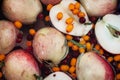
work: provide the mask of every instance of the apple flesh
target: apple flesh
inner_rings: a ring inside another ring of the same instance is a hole
[[[117,0],[79,0],[85,9],[89,16],[95,16],[100,17],[98,16],[103,16],[109,13],[113,13],[115,10],[117,6]]]
[[[95,26],[95,33],[97,40],[102,47],[107,51],[113,54],[120,54],[120,37],[118,33],[120,32],[120,16],[118,15],[112,14],[108,14],[106,15],[101,19],[103,20],[98,21]]]
[[[52,7],[49,14],[51,22],[55,28],[62,32],[66,34],[68,34],[76,36],[81,36],[86,34],[91,30],[92,26],[92,24],[87,25],[83,24],[82,25],[79,21],[79,17],[75,15],[70,11],[72,10],[69,10],[69,4],[73,3],[74,4],[78,1],[72,0],[62,0],[60,3]],[[66,19],[70,18],[70,17],[74,19],[72,24],[73,24],[74,27],[72,31],[71,32],[67,32],[66,29],[67,24],[66,23]],[[81,4],[80,7],[80,11],[85,13],[85,17],[84,17],[86,20],[85,24],[86,23],[91,23],[89,20],[85,10],[82,6]],[[63,14],[63,18],[60,20],[56,19],[58,18],[56,17],[59,12],[62,12]]]
[[[17,34],[17,30],[12,22],[4,20],[1,20],[0,23],[0,53],[7,54],[9,52],[15,47],[16,43]]]
[[[77,76],[78,80],[114,80],[114,72],[112,68],[108,62],[96,53],[94,52],[87,52],[84,54],[79,56],[77,60],[76,71]]]
[[[45,28],[40,28],[42,29],[38,30],[34,37],[33,42],[33,49],[35,57],[41,62],[43,60],[53,61],[51,62],[54,64],[59,64],[61,60],[65,58],[68,53],[68,46],[67,46],[65,37],[62,33],[55,29],[51,27],[43,27]]]
[[[73,80],[73,79],[63,72],[54,72],[52,73],[43,79],[44,80]]]
[[[2,7],[3,13],[9,20],[14,21],[18,21],[16,20],[20,21],[25,24],[31,24],[36,21],[37,16],[41,11],[42,13],[42,6],[39,0],[3,0]]]
[[[46,5],[50,4],[55,5],[61,2],[63,0],[41,0],[42,3]]]
[[[37,63],[33,57],[32,55],[25,51],[21,49],[17,50],[15,50],[9,53],[6,57],[5,62],[5,66],[3,68],[3,72],[5,76],[6,79],[9,80],[36,80],[35,76],[34,75],[34,74],[39,75],[40,75],[40,71]]]

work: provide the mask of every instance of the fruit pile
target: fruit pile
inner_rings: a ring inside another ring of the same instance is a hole
[[[67,80],[120,80],[120,42],[119,38],[120,32],[120,22],[119,24],[120,18],[120,0],[105,0],[107,1],[99,0],[94,1],[92,0],[37,0],[0,0],[0,80],[62,80],[60,79]]]

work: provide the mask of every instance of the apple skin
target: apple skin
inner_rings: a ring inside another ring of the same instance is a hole
[[[78,80],[114,80],[115,78],[114,77],[114,73],[113,69],[109,63],[103,58],[96,53],[94,52],[86,52],[86,53],[79,56],[77,60],[76,71]]]
[[[0,53],[5,54],[7,54],[9,52],[15,47],[16,43],[17,34],[17,30],[12,22],[4,20],[0,20]]]
[[[117,0],[79,0],[83,6],[86,10],[86,12],[87,12],[89,16],[97,16],[98,17],[106,15],[106,14],[115,12],[115,11],[117,7]]]
[[[62,1],[63,0],[41,0],[42,3],[46,5],[50,4],[55,5]]]
[[[38,60],[40,62],[44,60],[48,60],[52,61],[52,63],[56,65],[60,63],[61,60],[65,58],[68,53],[68,48],[65,37],[63,34],[54,28],[50,27],[46,27],[39,29],[36,33],[33,40],[33,51],[35,56]]]
[[[32,55],[25,51],[21,49],[17,50],[15,50],[9,53],[6,57],[5,61],[5,65],[2,69],[3,73],[4,74],[6,79],[9,80],[36,80],[35,76],[34,75],[34,74],[39,75],[40,75],[40,71],[38,65],[36,61],[33,57]]]
[[[39,0],[3,0],[2,7],[3,13],[6,17],[7,18],[12,21],[20,21],[25,24],[31,24],[35,22],[39,13],[42,12],[42,5]]]

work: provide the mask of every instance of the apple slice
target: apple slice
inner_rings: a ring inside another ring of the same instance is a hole
[[[88,52],[84,54],[79,56],[77,60],[76,71],[77,76],[78,80],[114,80],[114,73],[112,68],[108,62],[107,62],[101,57],[96,53],[94,52]]]
[[[52,73],[42,80],[72,80],[72,78],[68,76],[68,75],[63,72],[54,72]]]
[[[54,28],[50,27],[43,27],[45,28],[41,28],[40,31],[39,29],[35,35],[34,39],[33,40],[33,49],[35,57],[41,62],[41,61],[45,60],[50,61],[54,64],[56,65],[60,63],[60,61],[64,59],[68,53],[68,48],[65,37],[63,34]]]
[[[120,30],[120,16],[118,15],[112,14],[108,14],[104,16],[102,20],[98,21],[95,26],[95,34],[98,41],[101,46],[107,51],[113,54],[120,54],[120,38],[119,34]]]
[[[61,32],[72,35],[77,36],[81,36],[86,34],[91,30],[92,26],[92,24],[87,25],[83,24],[82,25],[79,21],[79,17],[78,16],[73,14],[69,8],[68,8],[70,3],[76,4],[74,3],[78,2],[74,0],[62,0],[60,3],[52,7],[49,14],[51,21],[54,27],[61,31]],[[74,19],[73,24],[74,27],[72,31],[68,33],[66,30],[66,28],[67,24],[65,22],[67,18],[68,18],[71,17]],[[88,17],[86,13],[86,12],[82,6],[81,4],[80,6],[80,11],[81,11],[85,13],[85,17],[86,21],[85,23],[91,23],[88,19]],[[63,18],[60,20],[56,19],[58,18],[56,17],[59,12],[62,12],[63,14]]]

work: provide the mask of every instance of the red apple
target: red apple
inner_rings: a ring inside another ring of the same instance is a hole
[[[86,52],[86,53],[79,56],[77,60],[76,71],[78,80],[114,80],[115,79],[114,76],[114,72],[110,64],[104,59],[96,53],[94,52]]]
[[[40,75],[40,71],[37,63],[33,57],[32,55],[25,51],[20,49],[21,50],[16,50],[9,53],[6,57],[5,62],[5,66],[3,68],[3,72],[5,76],[6,79],[9,80],[36,80],[35,76],[33,75]]]

